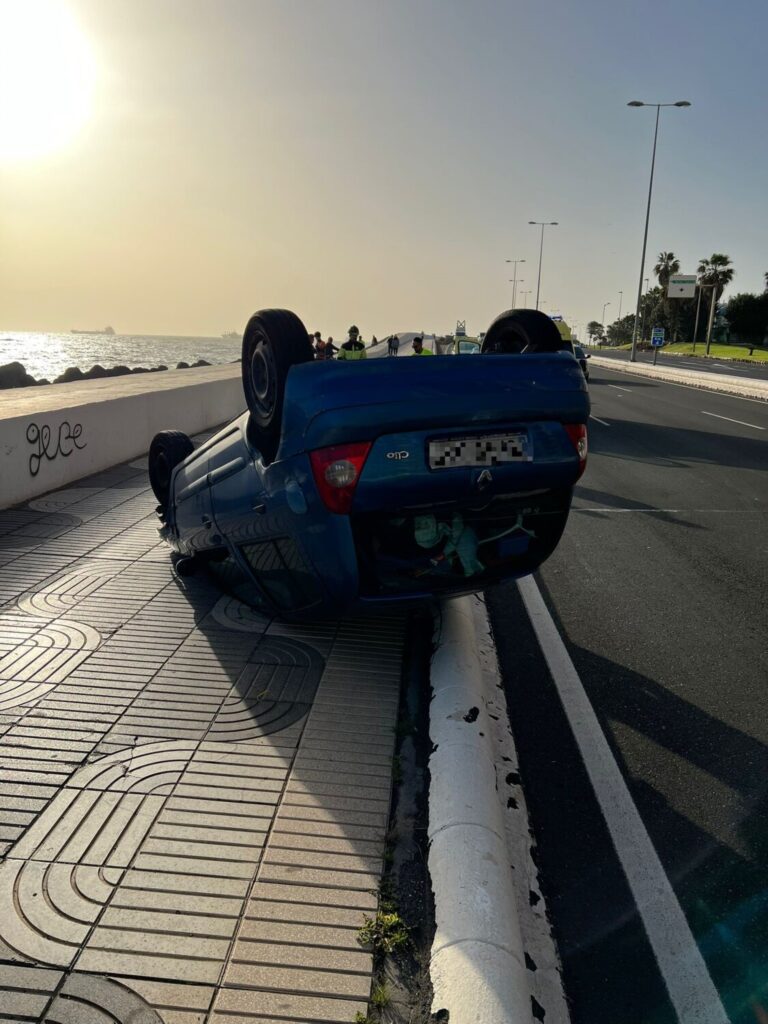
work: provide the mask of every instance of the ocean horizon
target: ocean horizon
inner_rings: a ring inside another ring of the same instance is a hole
[[[193,363],[203,359],[212,364],[223,364],[240,358],[241,339],[225,339],[221,337],[114,334],[73,334],[69,332],[25,332],[0,330],[0,366],[12,362],[21,362],[32,377],[51,381],[71,366],[86,371],[96,364],[109,368],[119,365],[125,365],[131,368],[141,366],[149,368],[164,365],[173,370],[178,362]]]

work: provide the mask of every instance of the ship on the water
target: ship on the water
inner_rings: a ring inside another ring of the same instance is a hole
[[[111,336],[115,335],[115,331],[113,327],[107,325],[105,328],[98,330],[94,330],[72,329],[70,333],[78,335],[107,335]]]
[[[235,331],[231,331],[222,334],[222,340],[240,340],[241,336],[239,332]]]

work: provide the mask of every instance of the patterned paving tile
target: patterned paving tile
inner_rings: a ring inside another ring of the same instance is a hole
[[[167,549],[158,542],[153,499],[139,461],[0,514],[0,965],[0,1020],[68,1024],[268,1024],[272,1022],[348,1022],[367,1007],[372,959],[356,940],[365,915],[374,911],[389,807],[403,632],[400,612],[350,622],[286,625],[262,617],[198,579],[177,580],[172,574]]]

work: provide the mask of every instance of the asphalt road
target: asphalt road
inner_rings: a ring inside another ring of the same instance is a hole
[[[755,378],[761,380],[768,380],[768,363],[737,364],[712,358],[689,357],[664,354],[662,349],[658,355],[658,364],[688,370],[695,370],[733,376],[744,379]],[[597,349],[591,350],[591,354],[623,361],[629,361],[629,352],[625,350]],[[637,362],[653,364],[653,354],[640,351],[637,355]]]
[[[743,1024],[768,1021],[768,566],[768,404],[594,369],[589,460],[561,546],[537,576],[539,587],[587,694],[636,807],[682,910],[730,1021]],[[516,586],[507,584],[488,597],[550,912],[563,961],[565,982],[575,1024],[665,1024],[704,1018],[676,1013],[660,965],[673,975],[686,967],[658,955],[640,919],[637,894],[630,886],[585,767],[585,751],[578,746]]]

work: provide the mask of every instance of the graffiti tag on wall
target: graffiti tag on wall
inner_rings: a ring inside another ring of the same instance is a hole
[[[29,474],[34,477],[38,474],[43,459],[53,461],[59,457],[67,458],[76,450],[80,450],[86,447],[86,442],[81,441],[83,430],[82,425],[78,423],[73,426],[65,419],[57,428],[52,429],[47,423],[41,426],[34,422],[30,423],[26,432],[27,441],[35,448],[29,457]]]

